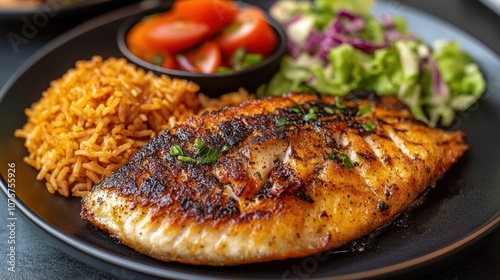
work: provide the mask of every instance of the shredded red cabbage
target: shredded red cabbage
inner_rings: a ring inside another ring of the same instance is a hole
[[[441,73],[436,63],[433,58],[428,55],[424,55],[420,61],[419,66],[419,75],[423,77],[425,66],[427,66],[431,72],[432,78],[432,90],[435,95],[441,100],[445,100],[448,96],[449,90],[448,86],[443,78]]]
[[[414,41],[417,40],[417,37],[411,34],[407,35],[402,34],[394,29],[390,29],[385,32],[385,39],[391,41],[410,40]]]
[[[385,30],[386,29],[393,29],[395,28],[394,21],[392,17],[388,15],[383,15],[379,20],[379,22]]]
[[[360,31],[364,29],[366,24],[365,20],[362,18],[357,18],[353,20],[346,23],[346,24],[344,27],[347,32],[352,33]]]
[[[302,18],[302,15],[298,13],[294,15],[289,21],[284,23],[284,24],[285,29],[289,29],[287,28],[292,24],[296,22]]]
[[[181,68],[186,71],[191,72],[197,72],[195,68],[191,63],[184,55],[178,54],[177,56],[176,54],[176,59]]]
[[[441,98],[447,98],[448,92],[448,87],[446,83],[443,79],[439,69],[435,61],[430,57],[427,58],[427,63],[432,74],[432,88],[435,95]]]
[[[416,40],[417,38],[412,35],[403,35],[395,29],[394,20],[389,16],[382,17],[379,21],[384,29],[384,43],[373,43],[360,37],[359,32],[366,28],[366,20],[361,16],[347,10],[339,10],[329,27],[322,31],[317,30],[313,30],[310,34],[305,43],[295,42],[289,38],[288,43],[288,54],[296,59],[305,50],[308,54],[317,56],[327,63],[328,59],[328,54],[331,49],[337,47],[342,44],[348,44],[361,51],[371,53],[377,50],[389,47],[391,41],[406,40]],[[286,29],[293,23],[303,18],[301,14],[296,14],[292,19],[284,24]]]
[[[306,48],[308,52],[310,55],[314,55],[318,50],[319,49],[321,44],[325,38],[325,36],[322,32],[315,30],[313,30],[310,34],[306,42]]]
[[[358,49],[362,51],[370,53],[375,51],[376,50],[383,49],[389,47],[389,43],[385,42],[380,44],[372,43],[368,41],[359,38],[356,38],[352,39],[348,39],[344,42],[353,46],[353,47]]]
[[[287,49],[288,53],[292,58],[296,59],[303,51],[303,50],[297,43],[290,39],[289,39],[287,43]]]
[[[287,42],[287,49],[288,53],[292,58],[296,59],[304,50],[298,43],[289,38]],[[287,31],[291,24],[292,24],[298,21],[302,18],[302,14],[297,13],[288,21],[284,23],[285,31],[286,29]]]
[[[349,11],[345,10],[340,10],[337,14],[336,25],[338,25],[334,28],[340,33],[341,32],[346,32],[353,33],[364,29],[366,24],[365,20],[364,18]],[[341,19],[347,19],[345,25],[342,25]],[[339,28],[339,23],[340,25],[340,31]]]
[[[356,14],[348,10],[342,10],[344,9],[337,11],[337,17],[340,18],[346,18],[350,20],[361,19],[362,19],[362,16]]]
[[[331,50],[329,49],[335,48],[342,44],[342,41],[330,37],[326,37],[322,42],[321,40],[319,51],[318,49],[317,55],[322,59],[326,61],[327,61],[329,51]]]

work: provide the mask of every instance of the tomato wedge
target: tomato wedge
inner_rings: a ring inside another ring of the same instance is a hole
[[[207,24],[199,22],[185,20],[170,12],[163,15],[154,17],[150,19],[141,21],[131,29],[128,36],[129,48],[141,46],[148,50],[160,50],[173,53],[187,49],[195,45],[207,37],[210,33],[210,29]]]
[[[195,68],[196,71],[207,74],[215,73],[221,64],[221,59],[222,61],[220,49],[218,45],[215,41],[211,40],[207,40],[197,49],[186,54],[186,57],[191,63]]]
[[[222,0],[184,0],[180,1],[175,1],[172,10],[173,13],[186,20],[206,23],[210,28],[210,34],[212,35],[220,31],[225,27],[232,23],[238,13],[238,8],[232,1]]]
[[[217,41],[224,56],[229,57],[238,49],[242,47],[245,47],[248,53],[257,53],[266,56],[272,53],[276,49],[277,43],[277,38],[271,26],[267,22],[264,14],[260,9],[251,7],[241,10],[237,16],[234,23],[222,31],[222,34],[218,37]]]

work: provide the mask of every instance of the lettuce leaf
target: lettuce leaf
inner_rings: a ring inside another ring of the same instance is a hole
[[[315,6],[323,10],[337,11],[343,9],[365,16],[369,15],[374,3],[374,0],[315,0]]]

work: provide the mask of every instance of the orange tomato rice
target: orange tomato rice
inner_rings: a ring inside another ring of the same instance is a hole
[[[24,158],[25,162],[38,170],[37,180],[44,180],[48,191],[66,196],[83,196],[92,186],[129,161],[135,153],[157,134],[192,116],[207,110],[216,109],[226,105],[233,105],[252,97],[244,90],[224,96],[218,99],[211,99],[199,93],[199,85],[189,81],[156,75],[128,63],[125,59],[110,58],[105,60],[101,57],[96,56],[89,61],[80,61],[60,78],[52,82],[39,101],[25,111],[28,119],[23,128],[15,131],[15,137],[24,138],[29,155]]]

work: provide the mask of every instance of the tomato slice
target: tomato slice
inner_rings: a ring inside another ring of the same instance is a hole
[[[126,43],[131,52],[140,57],[142,52],[149,51],[153,50],[145,40],[146,33],[148,32],[148,27],[147,20],[142,20],[131,28],[131,29],[127,34],[126,39]]]
[[[128,35],[129,48],[140,48],[148,50],[164,51],[173,53],[187,49],[197,44],[207,37],[210,33],[210,29],[208,25],[204,23],[185,20],[171,12],[169,12],[162,15],[154,17],[150,19],[141,21],[132,28]]]
[[[208,25],[204,23],[185,20],[180,18],[176,15],[165,17],[163,17],[157,21],[151,24],[145,39],[152,45],[160,49],[173,53],[187,49],[197,44],[207,37],[210,33],[210,29]]]
[[[172,10],[173,13],[186,20],[206,23],[210,28],[210,34],[212,35],[220,31],[225,27],[232,23],[238,13],[238,8],[232,1],[222,0],[184,0],[180,1],[175,1]]]
[[[137,57],[143,60],[148,62],[165,68],[172,69],[179,69],[177,62],[175,58],[174,54],[160,51],[149,51],[145,50],[135,49],[133,52]]]
[[[191,63],[195,68],[197,72],[208,74],[215,73],[221,64],[221,59],[222,61],[220,49],[218,45],[215,41],[211,40],[207,40],[195,50],[190,52],[186,54],[186,57]]]
[[[266,56],[272,53],[276,49],[277,43],[277,38],[271,26],[267,22],[264,14],[260,9],[251,7],[241,10],[237,16],[234,23],[225,29],[223,31],[217,40],[222,52],[225,57],[231,57],[234,52],[241,47],[245,47],[248,53],[257,53]]]
[[[171,53],[164,53],[163,58],[163,63],[160,65],[164,68],[172,69],[177,70],[179,69],[177,62],[174,55]]]

